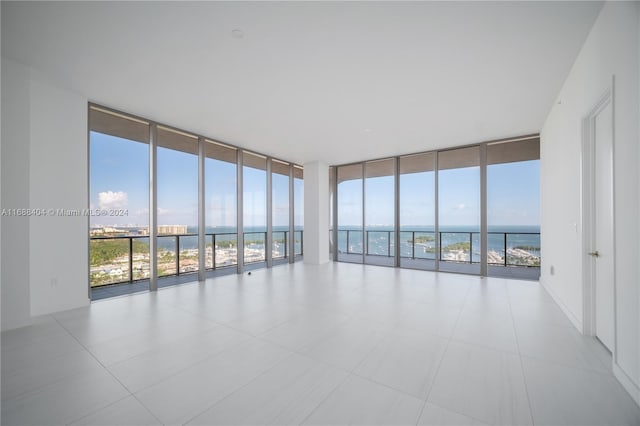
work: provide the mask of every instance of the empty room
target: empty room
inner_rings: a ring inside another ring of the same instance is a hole
[[[19,425],[640,425],[640,2],[634,1],[412,1],[1,1],[1,424]]]

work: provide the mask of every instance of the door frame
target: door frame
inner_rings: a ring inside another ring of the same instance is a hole
[[[607,106],[611,105],[611,157],[610,161],[611,179],[611,196],[610,200],[612,216],[611,221],[613,252],[613,307],[614,341],[612,350],[613,362],[617,363],[617,348],[618,344],[617,329],[617,291],[615,266],[616,262],[615,184],[615,113],[614,90],[615,76],[612,76],[610,84],[591,110],[582,120],[581,175],[582,215],[582,252],[583,302],[583,334],[594,337],[596,333],[596,315],[595,262],[587,253],[595,250],[594,243],[596,227],[595,214],[595,122],[597,117]]]

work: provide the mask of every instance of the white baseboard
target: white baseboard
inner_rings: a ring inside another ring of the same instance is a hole
[[[542,277],[540,277],[539,282],[543,287],[549,294],[557,305],[558,305],[565,315],[581,334],[584,334],[584,331],[582,319],[578,319],[564,303],[558,296],[551,287],[546,284]]]
[[[630,395],[639,407],[640,405],[640,387],[627,375],[625,371],[614,362],[613,365],[613,373],[616,378]]]

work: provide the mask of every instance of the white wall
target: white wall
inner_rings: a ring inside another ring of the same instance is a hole
[[[321,264],[329,261],[329,238],[328,234],[329,226],[329,184],[328,165],[320,161],[309,162],[304,164],[304,221],[305,225],[304,234],[304,263],[311,264]]]
[[[87,98],[60,87],[32,69],[2,58],[3,155],[2,180],[2,207],[41,209],[81,209],[88,207]],[[33,216],[29,218],[3,218],[2,283],[3,306],[2,329],[9,329],[26,323],[30,317],[82,306],[88,304],[88,282],[87,217]]]
[[[1,193],[1,209],[25,208],[29,206],[29,156],[30,134],[29,117],[30,105],[30,84],[28,71],[17,64],[2,58],[2,119],[1,136],[2,140]],[[0,267],[1,272],[2,322],[2,331],[30,324],[29,253],[29,219],[25,217],[2,216],[1,262]]]
[[[640,23],[637,28],[638,30],[638,47],[638,69],[639,71],[637,75],[638,79],[638,96],[640,100]],[[638,133],[640,136],[640,106],[638,109],[637,121],[638,125]],[[640,354],[640,325],[638,328],[638,354]],[[640,213],[640,185],[638,185],[638,210]],[[637,22],[640,22],[640,7],[636,7],[637,17]],[[637,358],[637,371],[640,372],[640,355]],[[636,311],[638,316],[637,323],[640,324],[640,309]],[[640,307],[640,291],[638,291],[638,306]],[[638,164],[640,164],[640,149],[638,149]],[[638,262],[638,277],[640,277],[640,262]],[[638,237],[638,241],[640,241],[640,226],[639,228]],[[640,382],[638,380],[634,383],[638,384]]]
[[[605,3],[544,124],[541,134],[542,254],[543,261],[541,281],[580,330],[583,325],[583,308],[582,265],[586,260],[586,254],[582,252],[580,182],[581,129],[582,119],[587,115],[610,84],[612,75],[615,75],[614,107],[615,111],[615,211],[616,228],[617,350],[614,363],[614,373],[640,404],[640,369],[638,364],[640,339],[639,300],[640,273],[638,269],[640,229],[638,222],[640,207],[640,177],[638,170],[640,131],[638,124],[640,91],[638,75],[639,71],[639,3]],[[552,276],[549,269],[553,264],[556,273]]]
[[[87,99],[67,90],[57,87],[36,72],[32,72],[31,93],[30,196],[30,205],[37,208],[72,209],[88,208],[88,184]],[[31,270],[30,278],[32,315],[39,315],[68,309],[89,303],[88,292],[88,216],[33,216],[30,222],[30,248]]]

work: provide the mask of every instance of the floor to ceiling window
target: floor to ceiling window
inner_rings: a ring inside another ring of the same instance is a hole
[[[476,145],[333,167],[335,172],[330,180],[332,200],[337,205],[332,210],[332,228],[338,228],[329,236],[336,240],[333,258],[342,261],[393,266],[397,256],[401,267],[452,272],[537,279],[539,275],[540,254],[539,204],[539,136],[533,135],[504,141],[480,143]],[[395,197],[396,178],[398,193]],[[398,216],[395,224],[396,207]]]
[[[198,268],[198,137],[164,127],[158,125],[157,134],[157,219],[158,227],[157,254],[158,276],[197,272]]]
[[[148,214],[149,202],[149,123],[110,112],[93,106],[89,111],[90,186],[90,212],[89,216],[90,236],[89,252],[90,264],[89,280],[92,291],[108,285],[125,281],[136,282],[135,290],[143,290],[148,288],[148,284],[139,281],[149,277],[149,245],[148,234],[149,218]],[[114,295],[118,292],[112,287],[111,291]]]
[[[271,160],[272,186],[272,257],[274,261],[288,258],[291,254],[289,243],[290,199],[290,164],[276,160]]]
[[[536,141],[527,140],[519,142],[487,144],[487,174],[488,274],[496,276],[538,278],[540,263],[539,149],[539,145]]]
[[[294,183],[294,248],[295,256],[301,256],[303,253],[304,229],[304,183],[303,168],[297,165],[293,167]]]
[[[400,243],[400,266],[405,267],[431,270],[435,269],[436,251],[435,212],[435,153],[426,153],[400,157],[399,189]]]
[[[90,103],[89,108],[90,195],[89,224],[89,279],[91,298],[96,299],[147,290],[188,281],[203,277],[209,277],[233,271],[242,272],[246,263],[252,269],[271,265],[266,259],[275,259],[276,264],[302,257],[304,240],[304,172],[301,166],[237,148],[188,132]],[[267,170],[271,170],[271,174],[267,180]]]
[[[395,158],[365,162],[365,193],[364,200],[365,224],[364,231],[365,263],[378,265],[393,266],[395,261]]]
[[[243,156],[243,206],[244,264],[264,262],[266,258],[267,224],[267,189],[266,166],[266,157],[256,154],[245,152]]]
[[[335,167],[331,166],[329,169],[329,253],[331,257],[334,251],[334,244],[335,244],[333,228],[334,220],[334,202],[335,180]]]
[[[337,207],[338,213],[335,219],[337,223],[337,260],[358,263],[363,263],[363,177],[363,164],[354,164],[356,165],[338,166],[337,171]]]
[[[207,269],[215,269],[237,265],[238,258],[237,241],[237,149],[216,142],[205,141],[205,219],[206,239],[205,250],[206,254],[205,263]]]
[[[481,219],[480,202],[480,148],[476,146],[438,152],[438,192],[439,270],[443,271],[473,273],[480,273],[481,250],[480,243],[480,223]]]

